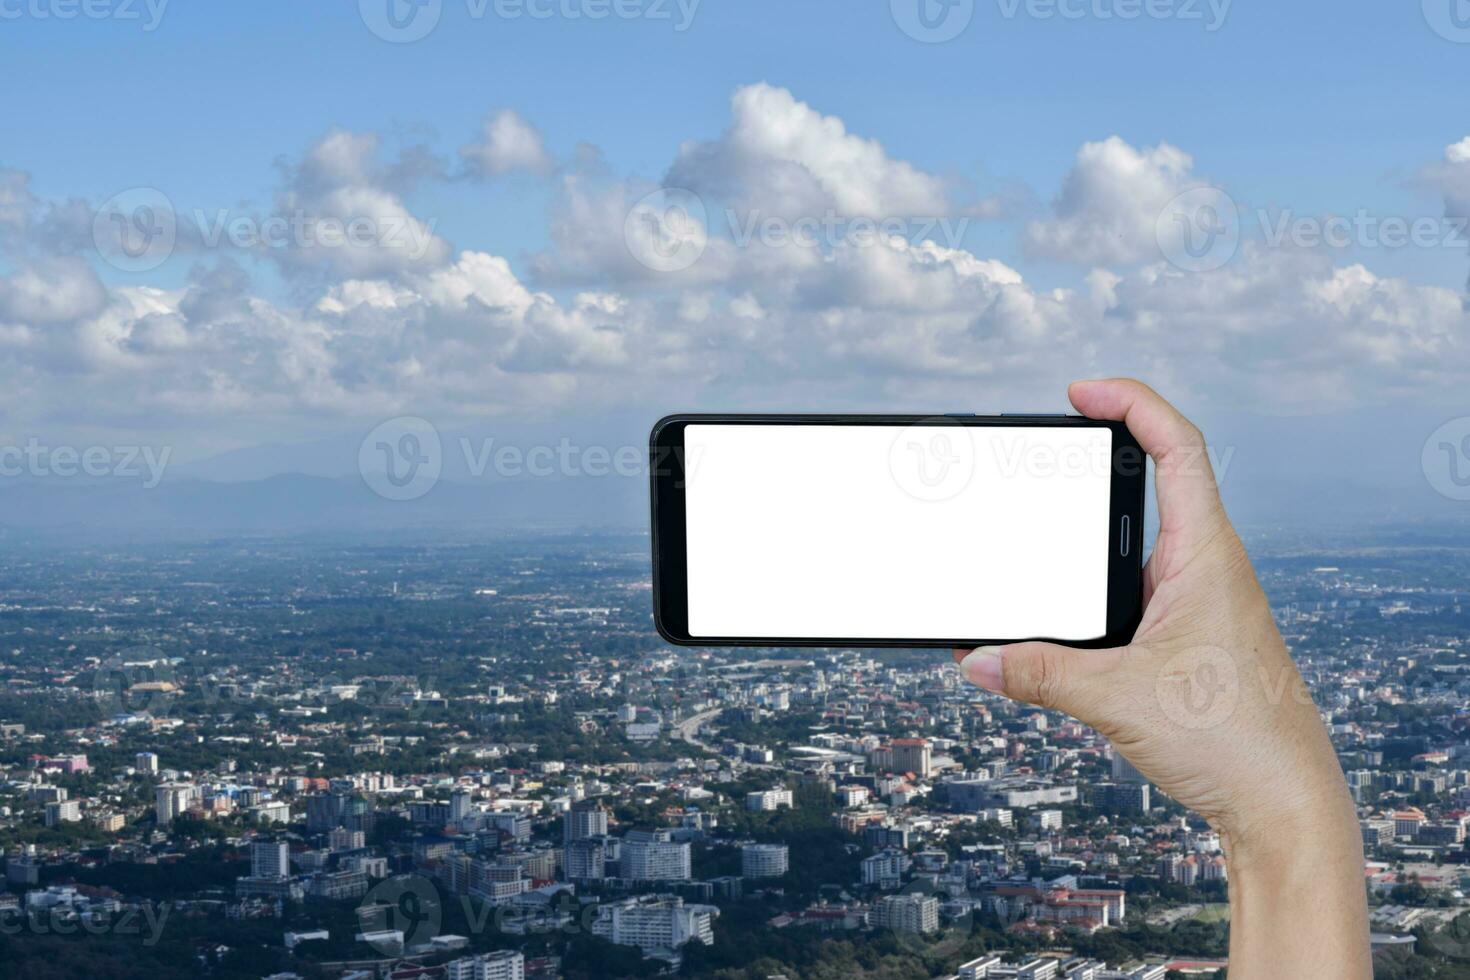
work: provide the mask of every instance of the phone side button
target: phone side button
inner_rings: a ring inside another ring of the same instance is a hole
[[[1121,516],[1120,527],[1120,556],[1127,557],[1129,553],[1131,545],[1131,538],[1130,531],[1131,521],[1130,516],[1125,514]]]

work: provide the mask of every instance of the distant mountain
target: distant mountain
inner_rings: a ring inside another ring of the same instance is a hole
[[[474,485],[441,480],[423,498],[407,501],[384,500],[359,479],[284,475],[261,480],[232,483],[169,479],[150,490],[135,482],[115,481],[71,486],[38,480],[0,485],[0,526],[29,529],[89,529],[172,534],[341,530],[472,527],[563,526],[620,527],[643,526],[648,522],[644,481],[630,478],[535,479],[487,481]]]

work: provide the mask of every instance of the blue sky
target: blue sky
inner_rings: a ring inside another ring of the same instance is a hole
[[[1470,49],[1432,34],[1417,4],[1234,2],[1218,31],[1192,20],[1117,20],[1005,17],[1000,0],[980,0],[967,31],[948,43],[922,45],[900,33],[886,4],[829,0],[700,2],[689,29],[679,33],[671,0],[669,20],[474,19],[467,0],[446,0],[439,28],[417,44],[386,44],[367,31],[353,2],[173,3],[151,33],[139,21],[21,18],[4,23],[1,82],[26,96],[4,104],[5,164],[33,172],[39,192],[101,200],[122,187],[154,183],[180,199],[219,205],[270,194],[275,158],[297,153],[332,126],[385,131],[452,147],[494,107],[512,106],[543,129],[549,146],[565,154],[581,140],[597,144],[617,169],[657,177],[682,139],[716,136],[735,87],[762,80],[779,85],[927,170],[1024,181],[1044,195],[1057,185],[1080,141],[1118,134],[1137,146],[1169,140],[1253,201],[1289,202],[1297,210],[1401,209],[1416,199],[1401,186],[1419,164],[1465,134],[1464,83],[1470,79]],[[455,242],[515,253],[531,231],[513,195],[484,195],[455,217]]]
[[[1467,253],[1461,242],[1390,248],[1356,234],[1343,248],[1261,246],[1261,213],[1321,222],[1331,214],[1441,222],[1470,212],[1469,42],[1449,18],[1452,0],[1392,4],[1178,0],[957,0],[966,25],[952,40],[925,44],[900,29],[919,1],[618,0],[641,16],[589,19],[601,0],[535,0],[550,17],[497,15],[530,0],[438,0],[436,28],[414,43],[389,43],[369,28],[393,0],[223,3],[99,0],[73,17],[82,0],[0,0],[0,231],[0,373],[4,439],[167,440],[182,458],[353,433],[393,415],[418,414],[440,423],[555,424],[575,433],[619,412],[638,419],[681,408],[932,409],[1053,405],[1067,377],[1125,371],[1147,375],[1201,417],[1414,415],[1417,426],[1464,412]],[[114,193],[156,188],[180,216],[410,219],[432,232],[434,248],[411,262],[352,250],[180,248],[144,272],[109,262],[88,226]],[[644,193],[675,182],[692,187],[712,215],[758,214],[789,222],[822,215],[966,219],[934,248],[858,248],[840,237],[814,252],[710,240],[693,268],[651,273],[629,259],[624,220]],[[1239,216],[1242,245],[1218,268],[1182,269],[1156,237],[1182,192],[1223,193]],[[493,144],[484,127],[498,119],[512,140]]]

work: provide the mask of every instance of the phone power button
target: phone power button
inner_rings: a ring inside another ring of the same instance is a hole
[[[1130,516],[1125,514],[1121,517],[1120,524],[1120,556],[1127,557],[1129,553],[1131,544],[1131,538],[1130,531],[1131,521]]]

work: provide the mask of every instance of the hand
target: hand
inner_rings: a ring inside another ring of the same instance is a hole
[[[1123,421],[1155,463],[1160,530],[1144,575],[1144,617],[1130,645],[1096,652],[1034,642],[954,653],[965,678],[985,689],[1070,714],[1103,734],[1123,756],[1169,796],[1198,813],[1221,833],[1226,852],[1232,899],[1231,978],[1298,976],[1370,977],[1361,841],[1354,808],[1321,718],[1279,635],[1244,548],[1223,510],[1201,433],[1153,390],[1134,380],[1075,382],[1068,391],[1074,407],[1091,418]]]

